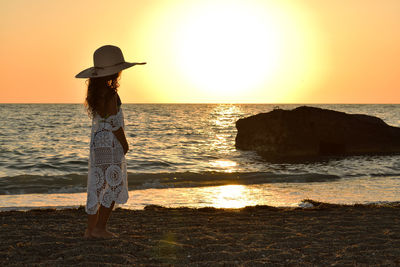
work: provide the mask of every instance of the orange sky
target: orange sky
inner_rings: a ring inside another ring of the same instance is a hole
[[[400,1],[396,0],[298,0],[294,1],[241,0],[169,0],[121,1],[15,0],[0,2],[0,50],[2,81],[0,96],[0,103],[82,103],[86,94],[84,80],[74,78],[75,74],[92,65],[92,55],[95,49],[106,44],[117,45],[123,50],[126,61],[148,61],[147,65],[134,67],[123,72],[120,90],[122,101],[126,103],[211,103],[225,102],[242,103],[400,103]]]

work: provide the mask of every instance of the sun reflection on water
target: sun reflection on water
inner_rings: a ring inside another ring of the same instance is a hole
[[[212,200],[212,206],[218,208],[241,208],[246,206],[255,205],[256,203],[252,201],[250,196],[248,195],[248,191],[245,186],[241,185],[227,185],[225,186],[221,186],[210,188],[211,194],[208,196],[213,196]]]
[[[229,160],[218,160],[210,162],[210,164],[212,167],[222,169],[220,170],[226,172],[230,173],[234,171],[235,171],[235,167],[237,166],[237,163],[233,161]]]
[[[236,119],[237,119],[237,114],[241,114],[242,112],[240,105],[226,104],[220,104],[215,107],[214,110],[213,114],[215,117],[213,121],[214,124],[221,127],[230,127],[232,122]]]
[[[212,134],[209,139],[209,146],[210,150],[218,151],[219,154],[225,155],[227,156],[217,160],[213,160],[209,162],[209,166],[219,171],[232,173],[231,172],[237,171],[238,165],[236,161],[232,159],[232,155],[235,151],[234,140],[234,134],[229,130],[235,123],[238,117],[242,112],[240,105],[228,104],[221,104],[215,106],[211,114],[210,125],[212,130]]]

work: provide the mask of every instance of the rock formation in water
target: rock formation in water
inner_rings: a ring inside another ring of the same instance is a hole
[[[237,120],[236,125],[237,129],[236,144],[237,149],[255,151],[267,158],[274,160],[310,158],[331,155],[342,155],[389,154],[400,152],[400,128],[387,125],[384,121],[376,117],[366,115],[352,114],[313,107],[304,106],[291,110],[276,109],[267,113],[263,113]]]

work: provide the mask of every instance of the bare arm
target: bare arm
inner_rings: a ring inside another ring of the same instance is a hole
[[[129,149],[129,147],[124,131],[122,127],[121,126],[118,130],[114,131],[113,132],[113,133],[121,144],[123,148],[124,152],[125,155]]]
[[[129,149],[129,146],[122,126],[115,131],[113,131],[113,133],[118,140],[122,146],[124,151],[124,154],[126,154]],[[117,103],[117,99],[116,95],[112,95],[109,101],[107,101],[106,108],[106,113],[109,114],[114,115],[118,113]]]

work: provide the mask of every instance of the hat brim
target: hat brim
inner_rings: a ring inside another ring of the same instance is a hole
[[[147,63],[134,63],[124,62],[115,66],[114,66],[102,68],[96,68],[94,67],[88,68],[82,71],[75,76],[75,78],[92,78],[103,77],[111,75],[119,72],[123,70],[131,67],[137,65],[143,65]]]

